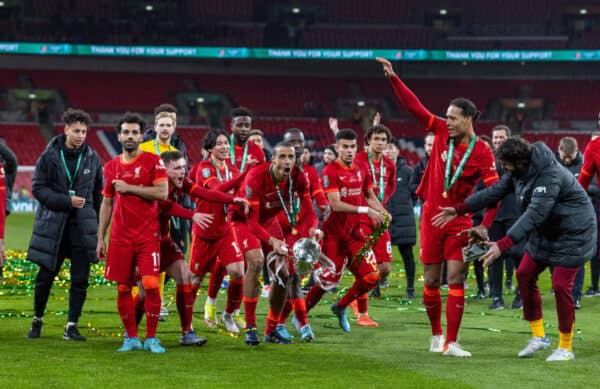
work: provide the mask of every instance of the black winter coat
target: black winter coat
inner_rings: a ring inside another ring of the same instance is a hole
[[[412,194],[409,188],[409,182],[413,169],[407,165],[406,161],[399,156],[396,165],[396,175],[397,177],[396,190],[387,202],[387,209],[392,217],[392,220],[389,229],[392,244],[403,245],[409,244],[413,246],[416,242],[416,230],[414,210],[413,207]]]
[[[413,169],[411,176],[409,180],[409,189],[413,197],[413,200],[416,201],[416,191],[421,181],[426,167],[429,159],[429,157],[427,156],[421,160]]]
[[[102,165],[97,153],[86,144],[82,146],[83,155],[79,169],[74,179],[73,189],[77,195],[86,199],[84,207],[80,209],[75,209],[71,207],[69,192],[69,184],[60,155],[60,151],[64,146],[66,135],[59,135],[51,140],[47,147],[37,160],[32,181],[32,194],[40,203],[35,216],[33,231],[27,255],[28,260],[54,271],[57,263],[57,257],[66,225],[70,223],[69,242],[72,248],[87,252],[87,259],[93,262],[97,261],[96,255],[98,218],[103,182]]]
[[[506,234],[516,243],[527,239],[526,250],[535,260],[551,265],[570,267],[578,267],[595,256],[597,245],[597,224],[595,214],[590,200],[573,175],[557,162],[551,150],[544,143],[533,143],[532,148],[532,159],[526,175],[522,180],[505,175],[495,184],[469,197],[466,201],[467,209],[471,211],[492,205],[514,191],[522,214]]]

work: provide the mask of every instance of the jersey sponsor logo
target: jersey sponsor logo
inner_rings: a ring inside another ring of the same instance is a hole
[[[329,186],[329,179],[327,175],[323,176],[323,184],[325,188],[328,188]]]
[[[533,192],[536,193],[545,193],[546,195],[547,191],[546,186],[539,186],[535,188],[534,188]]]
[[[205,179],[210,177],[211,173],[209,168],[203,168],[202,171],[202,175],[204,179],[205,177]]]

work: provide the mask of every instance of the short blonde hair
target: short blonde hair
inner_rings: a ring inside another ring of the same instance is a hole
[[[155,117],[155,124],[157,123],[159,119],[164,118],[171,118],[174,127],[176,124],[176,114],[171,112],[166,112],[162,111],[164,112],[159,112]]]

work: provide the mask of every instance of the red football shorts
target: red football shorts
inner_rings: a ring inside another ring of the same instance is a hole
[[[172,264],[179,260],[185,260],[184,254],[181,251],[175,242],[169,237],[165,238],[162,238],[160,242],[160,271],[163,272]]]
[[[241,251],[245,254],[249,251],[256,249],[261,249],[264,251],[265,255],[272,251],[272,247],[267,243],[260,241],[258,237],[253,234],[250,228],[246,223],[234,221],[233,220],[232,225],[233,234]],[[276,217],[269,220],[262,225],[272,236],[280,240],[284,240],[284,235],[280,225]]]
[[[387,229],[380,238],[376,242],[372,249],[375,255],[377,263],[387,263],[392,262],[392,251],[391,238]],[[371,234],[374,228],[372,225],[367,225],[363,224],[361,227],[367,237]]]
[[[160,271],[160,244],[158,240],[150,240],[142,242],[130,243],[129,242],[124,244],[117,241],[110,241],[109,244],[104,278],[120,283],[131,285],[135,285],[139,276],[151,275],[158,276]]]
[[[434,227],[432,224],[432,218],[440,212],[439,208],[430,204],[429,202],[425,202],[422,211],[420,227],[420,259],[423,264],[437,264],[441,263],[445,260],[453,260],[462,261],[462,248],[468,244],[469,236],[466,234],[458,236],[461,231],[472,228],[472,220],[470,214],[457,217],[449,223],[443,228]]]
[[[345,266],[356,278],[361,278],[366,275],[378,271],[377,262],[371,249],[366,256],[362,258],[353,258],[363,246],[365,242],[346,235],[337,236],[329,234],[325,231],[325,238],[322,244],[322,253],[332,261],[336,268],[323,271],[321,277],[325,276],[330,283],[339,283]]]
[[[203,239],[196,234],[192,234],[192,240],[190,252],[190,268],[192,272],[197,275],[203,275],[209,272],[217,258],[221,261],[222,265],[226,267],[230,264],[244,261],[243,254],[234,238],[232,229],[228,229],[226,233],[221,238],[212,240]]]

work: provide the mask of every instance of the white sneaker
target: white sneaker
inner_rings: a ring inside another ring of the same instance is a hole
[[[553,353],[545,360],[550,362],[555,361],[567,361],[575,359],[575,358],[574,354],[566,349],[560,348],[558,348],[553,351]]]
[[[267,284],[263,286],[261,294],[261,297],[265,298],[269,298],[269,295],[271,286]]]
[[[550,340],[546,337],[540,338],[542,337],[533,337],[528,340],[526,347],[519,352],[518,355],[521,358],[526,358],[531,357],[536,351],[548,349],[550,346]]]
[[[169,311],[167,307],[163,305],[162,304],[160,311],[160,317],[164,317],[169,316]]]
[[[442,355],[445,356],[452,356],[456,357],[465,358],[471,357],[471,353],[467,351],[463,350],[462,346],[457,342],[452,342],[450,343],[449,343],[445,351],[443,351]]]
[[[235,334],[239,334],[240,330],[236,324],[232,314],[228,314],[224,312],[221,316],[221,320],[225,327],[228,332]]]
[[[429,351],[435,353],[441,353],[443,352],[443,348],[445,341],[444,335],[436,335],[431,337]]]

